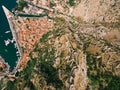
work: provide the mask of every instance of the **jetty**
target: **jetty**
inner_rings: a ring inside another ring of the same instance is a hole
[[[21,48],[19,43],[18,40],[17,33],[15,29],[13,23],[13,19],[12,21],[13,17],[12,19],[13,15],[14,17],[13,13],[10,12],[6,7],[2,5],[2,7],[7,18],[10,28],[10,29],[12,33],[14,41],[15,40],[19,54],[20,54],[20,59],[19,57],[16,63],[16,66],[12,72],[11,71],[12,76],[14,74],[16,74],[18,67],[19,69],[21,58],[23,54],[22,48]]]

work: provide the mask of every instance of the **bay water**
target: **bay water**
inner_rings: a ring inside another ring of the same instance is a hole
[[[7,41],[9,39],[10,42],[13,38],[9,25],[5,14],[2,8],[2,4],[3,5],[9,10],[12,11],[12,10],[16,5],[16,0],[0,0],[0,54],[5,61],[10,65],[10,69],[12,70],[16,65],[16,61],[18,60],[18,57],[16,53],[18,50],[16,49],[14,43],[15,45],[15,40],[13,43],[11,42],[7,45],[5,45],[5,41]]]

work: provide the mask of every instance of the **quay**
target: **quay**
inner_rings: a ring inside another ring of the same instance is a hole
[[[6,7],[2,5],[2,7],[7,18],[10,28],[10,29],[12,33],[14,41],[15,40],[19,54],[20,54],[20,59],[19,57],[16,63],[16,66],[12,72],[9,74],[12,75],[10,74],[15,75],[16,73],[18,68],[19,68],[21,60],[23,53],[23,52],[19,44],[16,30],[15,29],[12,22],[13,22],[12,19],[13,13],[10,12]]]

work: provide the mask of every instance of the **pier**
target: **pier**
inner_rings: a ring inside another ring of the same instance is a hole
[[[2,5],[2,7],[7,18],[10,28],[10,29],[12,33],[14,41],[15,40],[19,54],[20,54],[20,59],[19,57],[16,63],[16,66],[12,72],[10,73],[13,75],[15,75],[17,71],[18,67],[19,68],[21,60],[21,58],[23,54],[23,52],[19,44],[18,40],[17,33],[14,27],[12,18],[13,16],[13,15],[6,7]]]

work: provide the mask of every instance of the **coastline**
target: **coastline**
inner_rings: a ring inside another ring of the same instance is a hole
[[[6,77],[9,73],[10,67],[8,63],[6,63],[4,59],[0,56],[0,68],[3,64],[3,68],[4,66],[2,73],[0,73],[0,81],[5,75]]]
[[[12,22],[12,14],[6,7],[2,5],[2,7],[7,18],[10,28],[10,29],[12,33],[14,41],[15,40],[19,54],[20,55],[17,61],[16,60],[16,65],[12,71],[13,72],[10,72],[9,76],[13,75],[13,77],[16,73],[18,68],[19,68],[21,61],[21,60],[23,53],[21,48],[17,39],[18,39],[17,36],[16,30],[15,30],[13,25]]]

